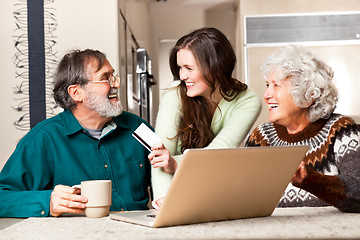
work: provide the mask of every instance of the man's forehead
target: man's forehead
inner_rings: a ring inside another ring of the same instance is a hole
[[[94,57],[90,57],[90,59],[89,57],[85,63],[85,67],[88,71],[92,72],[96,72],[101,69],[100,67],[100,63],[98,59]]]

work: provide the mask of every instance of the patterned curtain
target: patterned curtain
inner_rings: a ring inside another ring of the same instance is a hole
[[[52,82],[53,76],[57,63],[56,53],[54,47],[56,43],[54,33],[57,27],[57,23],[53,8],[51,6],[55,0],[16,0],[14,5],[15,9],[13,13],[16,27],[14,31],[14,46],[16,50],[14,57],[14,63],[16,67],[14,93],[17,106],[12,107],[19,113],[19,117],[14,121],[14,125],[17,129],[27,131],[41,121],[49,117],[54,115],[54,110],[57,106],[54,102],[52,95]]]

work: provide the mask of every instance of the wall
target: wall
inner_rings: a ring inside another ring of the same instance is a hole
[[[360,1],[354,0],[334,0],[330,1],[324,0],[319,0],[315,1],[309,0],[294,0],[290,1],[280,0],[240,0],[237,10],[237,20],[236,35],[237,39],[236,46],[237,59],[241,59],[241,70],[237,73],[237,77],[245,81],[245,70],[244,43],[244,31],[243,27],[244,21],[244,16],[256,15],[310,13],[333,12],[347,12],[360,11]],[[330,65],[334,70],[335,74],[334,78],[335,84],[340,91],[337,112],[348,115],[352,115],[355,111],[356,106],[360,103],[360,98],[354,95],[350,99],[349,89],[358,89],[359,83],[358,83],[356,62],[360,61],[356,53],[360,51],[360,44],[350,45],[341,45],[341,43],[327,46],[317,46],[315,42],[308,45],[315,53],[318,56]],[[262,98],[265,87],[265,82],[260,69],[263,60],[279,47],[274,46],[272,47],[257,47],[249,48],[248,59],[250,86]],[[268,112],[267,107],[263,102],[263,109],[254,127],[264,122],[268,121]]]
[[[235,10],[236,10],[233,4],[220,4],[205,10],[205,26],[214,27],[219,29],[227,36],[235,51],[235,44],[236,40],[235,38],[236,18],[236,14]],[[236,68],[234,72],[235,75],[237,68]],[[241,65],[237,65],[237,67],[240,66]]]
[[[117,0],[108,0],[106,5],[96,0],[79,0],[75,1],[67,0],[59,0],[54,2],[54,6],[56,9],[56,16],[58,20],[58,28],[56,32],[58,42],[57,46],[59,59],[67,52],[72,49],[77,48],[81,49],[88,48],[97,49],[105,53],[111,64],[116,68],[119,66],[119,52],[118,29],[118,4]]]
[[[125,17],[130,28],[140,46],[146,49],[149,55],[152,56],[154,53],[152,46],[152,20],[150,16],[150,12],[149,5],[147,0],[126,0],[125,5]]]

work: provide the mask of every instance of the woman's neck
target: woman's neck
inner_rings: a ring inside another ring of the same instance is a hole
[[[220,92],[219,88],[217,88],[213,94],[207,99],[208,106],[208,110],[211,115],[213,116],[220,102],[223,98],[223,97]]]

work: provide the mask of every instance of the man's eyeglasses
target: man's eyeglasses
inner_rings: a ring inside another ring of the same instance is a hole
[[[112,75],[108,78],[110,79],[108,79],[97,81],[89,81],[89,83],[106,83],[110,85],[110,87],[114,87],[116,83],[120,83],[120,78],[118,73],[116,76]]]

